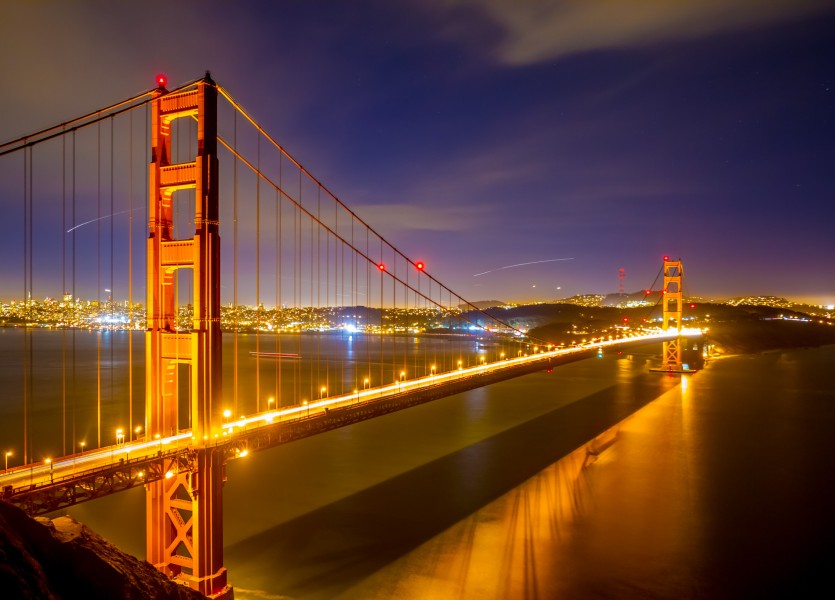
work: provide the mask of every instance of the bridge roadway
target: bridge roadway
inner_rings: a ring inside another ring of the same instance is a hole
[[[0,497],[34,516],[137,486],[195,468],[195,449],[207,446],[224,454],[227,460],[243,457],[250,452],[264,449],[425,402],[540,370],[593,356],[603,349],[617,349],[638,344],[675,338],[678,331],[658,331],[614,340],[596,341],[574,347],[553,349],[463,368],[326,398],[305,404],[270,410],[222,423],[222,434],[198,443],[187,429],[169,437],[123,443],[10,469],[0,476]],[[701,331],[682,331],[682,335],[701,335]]]

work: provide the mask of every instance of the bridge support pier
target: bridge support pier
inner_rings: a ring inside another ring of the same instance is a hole
[[[208,76],[191,88],[173,93],[159,88],[152,103],[152,160],[150,167],[149,238],[147,248],[146,431],[150,439],[160,439],[159,456],[165,478],[147,485],[147,558],[155,567],[209,597],[232,598],[223,559],[222,491],[224,480],[224,454],[213,447],[222,423],[221,391],[220,258],[217,139],[217,88]],[[197,118],[197,155],[193,162],[171,164],[172,122],[180,118]],[[176,274],[178,269],[190,269],[193,276],[193,320],[190,331],[183,331],[176,304]],[[194,190],[195,230],[192,238],[174,237],[173,203],[186,196],[174,194],[182,190]],[[182,472],[165,451],[165,438],[190,426],[195,467]],[[187,365],[190,372],[188,425],[178,411],[178,379],[180,365]]]
[[[166,477],[147,486],[147,560],[169,576],[208,596],[232,598],[222,557],[222,487],[224,479],[224,454],[208,447],[195,451],[195,471],[176,472],[177,464],[161,456]]]

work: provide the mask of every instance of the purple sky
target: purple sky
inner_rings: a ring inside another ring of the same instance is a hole
[[[9,4],[0,19],[0,64],[4,82],[0,102],[0,140],[7,140],[152,88],[155,73],[164,72],[173,85],[200,77],[207,68],[304,165],[349,206],[409,255],[424,260],[433,275],[468,299],[550,300],[575,294],[616,292],[619,268],[625,268],[627,292],[649,287],[665,254],[683,258],[689,294],[718,297],[770,294],[835,304],[835,0],[681,0],[677,2],[444,0],[380,2],[46,2]],[[545,261],[504,270],[502,266]]]

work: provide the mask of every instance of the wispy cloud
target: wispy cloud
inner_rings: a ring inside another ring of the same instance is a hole
[[[678,39],[694,38],[724,31],[730,31],[835,10],[835,0],[635,0],[628,2],[621,0],[524,0],[513,2],[502,0],[442,0],[447,7],[470,7],[482,12],[502,31],[502,38],[495,49],[497,58],[507,64],[522,65],[593,50],[625,47]]]
[[[458,205],[437,206],[433,207],[397,203],[395,204],[363,205],[352,207],[354,211],[358,214],[375,229],[385,235],[405,230],[446,231],[458,231],[470,229],[482,224],[482,218],[468,206]]]

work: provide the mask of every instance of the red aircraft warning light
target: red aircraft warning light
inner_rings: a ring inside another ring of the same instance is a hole
[[[156,82],[160,88],[164,88],[166,86],[167,82],[167,78],[166,76],[162,74],[158,74],[156,77]]]
[[[645,289],[645,294],[648,295],[650,295],[651,294],[651,290],[647,289],[646,291]]]
[[[417,270],[422,271],[425,269],[425,264],[421,261],[419,261],[415,263],[415,268],[416,266]]]
[[[670,260],[670,257],[669,256],[665,256],[664,255],[663,260],[666,262]]]
[[[381,272],[386,270],[386,267],[384,263],[380,263],[376,266],[378,266],[378,268]]]

